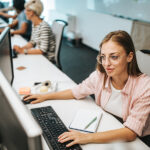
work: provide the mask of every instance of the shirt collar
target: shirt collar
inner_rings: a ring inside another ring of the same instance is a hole
[[[132,82],[132,77],[129,75],[128,79],[124,87],[121,91],[123,93],[129,95],[131,91],[131,87],[130,89]],[[110,86],[111,82],[111,77],[107,77],[105,84],[104,88],[105,87],[110,93],[111,91],[111,84]]]
[[[111,91],[111,86],[110,85],[111,79],[112,78],[107,76],[105,84],[104,88],[105,87],[110,93]]]
[[[133,77],[129,75],[128,79],[123,89],[122,88],[122,92],[128,95],[130,94],[131,90],[131,86],[133,82]]]

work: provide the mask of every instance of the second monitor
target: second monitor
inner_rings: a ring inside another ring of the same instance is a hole
[[[11,45],[10,32],[10,28],[8,27],[6,27],[2,33],[0,35],[0,68],[3,73],[6,77],[9,82],[10,83],[12,84],[14,76],[13,69],[12,53]]]
[[[3,150],[13,150],[43,150],[42,148],[42,144],[41,137],[42,133],[41,129],[35,121],[28,109],[25,107],[21,101],[8,82],[3,74],[0,69],[0,145],[2,145]]]

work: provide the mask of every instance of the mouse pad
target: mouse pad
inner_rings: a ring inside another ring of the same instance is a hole
[[[20,67],[15,68],[20,71],[26,69],[26,67],[22,66],[18,66]]]

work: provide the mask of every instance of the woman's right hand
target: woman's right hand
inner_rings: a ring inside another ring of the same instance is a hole
[[[23,99],[24,101],[32,99],[36,99],[30,103],[33,104],[34,104],[42,102],[46,100],[45,95],[39,94],[34,94],[32,95],[27,95],[23,97]]]

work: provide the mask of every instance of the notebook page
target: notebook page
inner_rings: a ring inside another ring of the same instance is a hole
[[[102,112],[100,111],[96,111],[88,109],[80,109],[76,114],[74,118],[73,119],[72,123],[71,123],[69,128],[83,131],[88,132],[96,132],[97,128],[99,124],[99,122],[102,116]],[[86,126],[91,122],[92,122],[88,127]],[[87,127],[86,129],[84,128]]]

